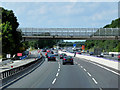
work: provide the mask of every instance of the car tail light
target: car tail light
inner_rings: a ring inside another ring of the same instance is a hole
[[[48,58],[50,58],[49,56]]]
[[[55,56],[54,58],[56,58]]]
[[[72,57],[71,60],[73,60]]]
[[[65,58],[62,60],[67,60]]]

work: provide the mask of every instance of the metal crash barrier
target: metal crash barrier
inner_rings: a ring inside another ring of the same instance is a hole
[[[0,73],[0,81],[1,81],[0,85],[1,83],[0,87],[1,87],[15,79],[30,71],[35,68],[37,68],[35,67],[39,65],[37,64],[39,64],[46,59],[44,57],[40,57],[42,58],[36,59],[36,60],[26,64],[19,67],[14,68],[4,71]]]

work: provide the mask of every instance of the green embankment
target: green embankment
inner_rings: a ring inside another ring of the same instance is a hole
[[[103,52],[107,51],[108,53],[109,51],[116,52],[120,52],[120,41],[118,40],[87,40],[85,43],[86,49],[92,50],[94,48],[102,48]],[[109,24],[103,27],[104,28],[120,28],[120,18],[117,19],[112,21],[111,24]]]

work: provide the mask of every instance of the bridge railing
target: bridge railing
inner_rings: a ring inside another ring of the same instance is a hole
[[[81,36],[87,36],[85,37],[90,36],[120,36],[120,28],[20,28],[17,30],[21,30],[24,37],[25,36],[67,36],[65,37],[70,36],[78,37]]]

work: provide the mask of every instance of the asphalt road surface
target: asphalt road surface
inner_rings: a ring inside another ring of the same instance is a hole
[[[58,58],[60,57],[58,55],[57,57],[57,61],[52,61],[48,62],[46,57],[46,59],[45,62],[39,67],[28,75],[17,81],[11,85],[6,88],[99,88],[101,90],[104,88],[118,88],[118,81],[119,75],[116,74],[112,72],[98,66],[83,59],[74,58],[74,65],[68,65],[70,64],[64,65],[62,65],[62,60]]]

